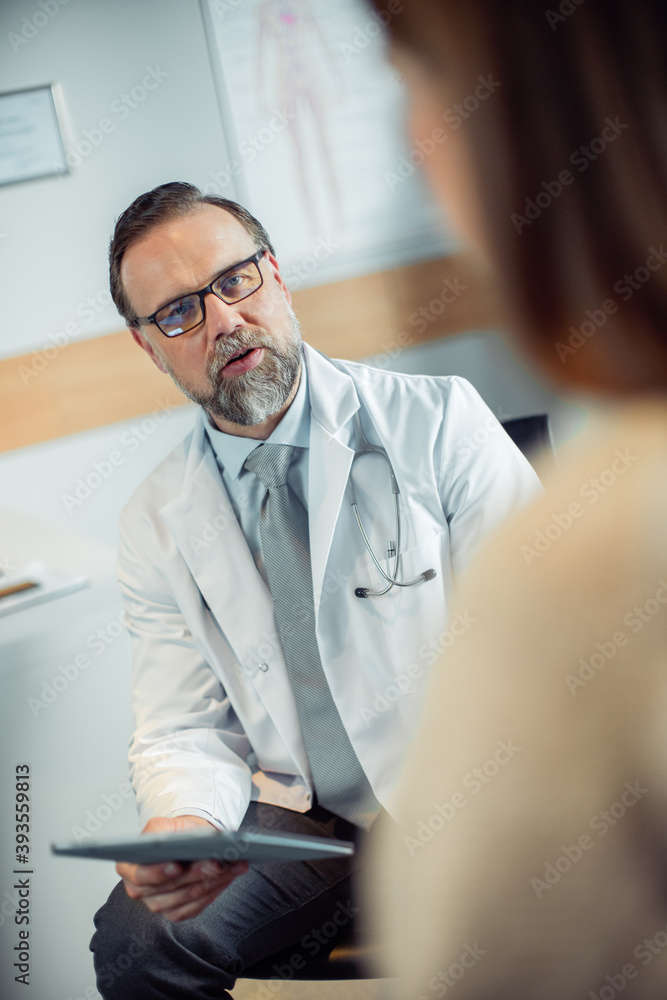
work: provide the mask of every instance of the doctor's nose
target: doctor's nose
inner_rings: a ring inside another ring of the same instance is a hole
[[[218,336],[231,334],[240,327],[247,325],[235,304],[228,304],[210,291],[205,297],[204,303],[205,319],[205,326],[208,337],[212,340],[216,340]]]

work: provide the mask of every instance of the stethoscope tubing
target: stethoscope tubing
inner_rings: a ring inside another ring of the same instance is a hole
[[[348,490],[350,503],[354,511],[357,523],[366,548],[377,570],[388,584],[383,590],[373,592],[369,588],[357,587],[354,594],[361,598],[383,596],[395,586],[402,587],[411,587],[419,583],[432,579],[437,575],[434,569],[427,570],[411,581],[401,581],[397,580],[401,548],[400,491],[389,456],[383,447],[370,444],[364,434],[358,413],[354,414],[356,438],[356,446],[348,479]],[[352,468],[356,460],[366,454],[378,454],[385,460],[389,469],[394,499],[396,548],[394,557],[394,569],[393,576],[388,575],[382,567],[373,549],[362,522],[352,479]]]

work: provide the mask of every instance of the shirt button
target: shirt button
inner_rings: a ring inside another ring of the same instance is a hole
[[[268,671],[269,667],[269,666],[266,662],[262,662],[260,665],[260,669],[263,673],[264,672]]]

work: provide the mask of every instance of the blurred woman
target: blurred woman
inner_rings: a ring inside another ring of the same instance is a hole
[[[550,10],[532,0],[411,0],[389,23],[396,63],[411,96],[410,130],[413,140],[434,139],[423,168],[454,225],[491,268],[521,346],[543,374],[567,387],[587,390],[605,405],[589,430],[564,452],[544,495],[505,526],[479,554],[458,591],[458,605],[475,621],[432,673],[420,734],[404,772],[398,800],[400,827],[376,830],[372,900],[385,935],[385,972],[403,977],[395,995],[402,1000],[427,1000],[452,994],[459,1000],[663,999],[667,994],[667,245],[667,7],[662,0],[564,0]]]

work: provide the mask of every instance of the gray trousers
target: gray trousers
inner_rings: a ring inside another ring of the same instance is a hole
[[[315,957],[329,952],[339,938],[352,927],[358,910],[352,878],[360,863],[357,853],[353,857],[250,866],[248,873],[238,877],[199,916],[176,923],[150,911],[142,901],[128,898],[121,880],[94,918],[96,930],[91,941],[99,993],[107,1000],[168,1000],[230,997],[227,992],[246,966],[287,947],[294,949],[289,962],[276,967],[276,978],[285,980]],[[284,831],[356,841],[360,848],[365,833],[317,804],[305,815],[271,805],[251,802],[241,830]]]

